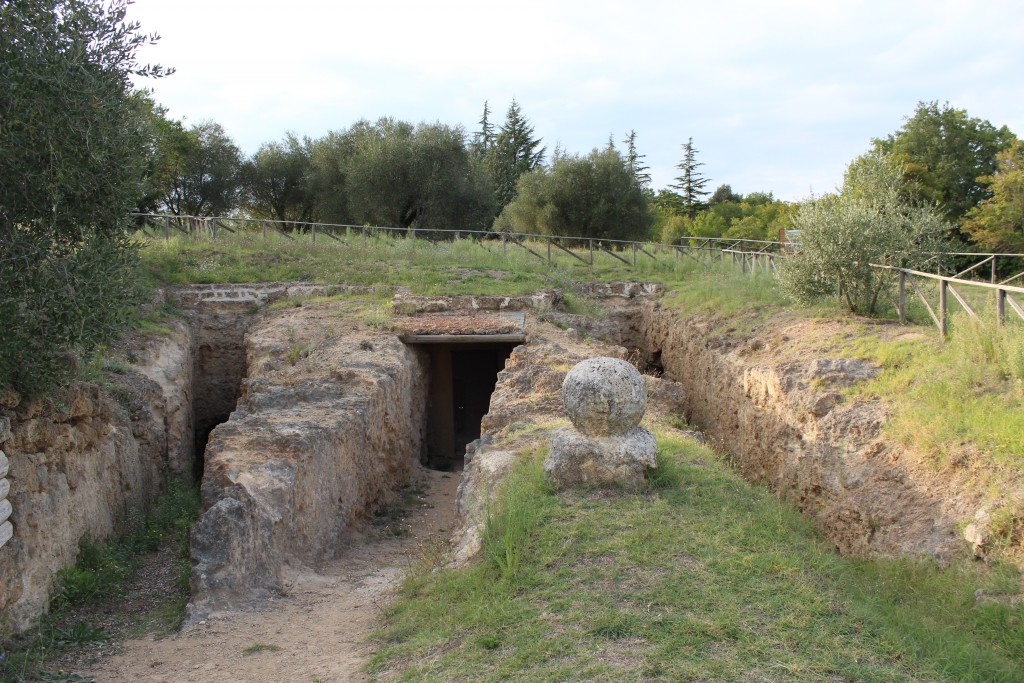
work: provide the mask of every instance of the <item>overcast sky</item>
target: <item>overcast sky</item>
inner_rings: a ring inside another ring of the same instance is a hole
[[[128,15],[163,38],[140,53],[143,61],[177,68],[173,77],[146,83],[173,117],[193,123],[210,118],[220,123],[246,154],[290,131],[316,137],[359,120],[390,116],[414,122],[441,121],[475,131],[486,99],[499,123],[514,96],[550,151],[558,142],[569,152],[585,153],[635,128],[657,189],[673,181],[683,142],[692,137],[711,189],[728,182],[736,192],[771,191],[780,199],[795,200],[835,189],[849,160],[868,149],[871,139],[895,132],[919,101],[943,101],[1024,135],[1024,3],[1019,0],[954,1],[812,0],[670,2],[532,1],[507,2],[298,0],[138,0]]]

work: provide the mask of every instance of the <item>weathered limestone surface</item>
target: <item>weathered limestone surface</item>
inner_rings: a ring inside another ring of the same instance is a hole
[[[656,467],[656,442],[652,432],[642,428],[635,428],[625,433],[602,436],[587,436],[570,427],[555,431],[551,439],[551,450],[544,464],[546,475],[561,488],[617,486],[621,485],[627,488],[636,488],[644,483],[646,470]]]
[[[190,475],[194,457],[193,426],[194,397],[193,392],[194,352],[194,337],[192,328],[183,320],[171,320],[164,324],[171,330],[170,334],[163,337],[147,339],[134,353],[138,356],[131,367],[136,372],[154,382],[158,385],[163,405],[162,415],[165,424],[167,463],[172,473],[178,476]]]
[[[247,377],[239,402],[229,421],[215,427],[208,442],[202,492],[204,509],[192,537],[193,599],[189,607],[190,620],[285,591],[293,572],[317,566],[334,555],[344,543],[348,531],[392,491],[401,486],[418,463],[423,443],[427,378],[425,355],[399,342],[393,335],[364,328],[325,308],[305,307],[269,314],[246,334]]]
[[[573,364],[597,356],[627,356],[627,349],[594,341],[584,344],[579,337],[536,318],[527,318],[527,344],[516,347],[499,376],[489,409],[482,423],[482,438],[467,451],[467,460],[458,492],[458,508],[463,524],[455,538],[454,563],[461,564],[471,560],[481,549],[481,535],[488,505],[494,498],[504,478],[515,463],[549,444],[553,433],[568,426],[562,391],[568,372]],[[642,381],[647,402],[646,419],[657,419],[663,422],[670,416],[681,414],[684,398],[680,385],[666,379],[643,374]],[[649,464],[654,465],[654,451],[650,450]]]
[[[20,630],[28,626],[31,619],[47,610],[52,582],[60,568],[76,560],[79,540],[86,534],[100,540],[119,530],[132,510],[143,510],[163,488],[167,457],[162,398],[157,385],[135,374],[132,387],[126,386],[119,402],[95,385],[76,383],[50,401],[27,401],[12,393],[5,394],[0,405],[5,424],[10,419],[10,429],[2,429],[0,444],[9,462],[12,539],[0,549],[0,609],[4,629]]]
[[[567,375],[563,384],[563,396],[566,412],[573,424],[582,434],[597,436],[624,434],[637,426],[644,415],[647,403],[646,388],[642,377],[635,367],[620,358],[596,357],[579,362]]]

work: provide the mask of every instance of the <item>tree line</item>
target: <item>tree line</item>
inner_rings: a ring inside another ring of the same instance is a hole
[[[253,155],[246,157],[218,123],[207,121],[188,126],[169,118],[165,110],[151,101],[145,102],[145,118],[152,137],[147,193],[138,210],[199,216],[236,215],[285,221],[387,226],[422,230],[465,229],[592,237],[610,240],[674,239],[681,235],[769,237],[776,233],[788,206],[768,193],[754,193],[744,199],[724,184],[706,201],[708,179],[702,174],[692,137],[682,147],[680,174],[670,186],[654,192],[644,154],[638,151],[636,130],[631,130],[618,144],[611,135],[607,144],[586,154],[569,153],[557,146],[550,155],[515,99],[497,124],[487,101],[475,132],[440,122],[415,124],[386,117],[373,122],[363,120],[315,139],[288,133],[281,140],[263,143]]]

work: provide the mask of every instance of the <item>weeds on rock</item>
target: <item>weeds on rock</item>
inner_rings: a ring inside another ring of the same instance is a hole
[[[257,642],[243,649],[242,651],[243,657],[261,652],[277,652],[283,650],[280,646],[273,644]]]
[[[0,643],[0,681],[11,683],[36,680],[85,682],[92,680],[69,672],[48,672],[41,669],[45,662],[53,660],[69,648],[108,639],[110,635],[102,628],[84,621],[68,624],[70,610],[79,606],[104,603],[119,596],[126,581],[138,564],[139,556],[157,550],[165,543],[170,543],[180,555],[178,585],[186,593],[188,589],[188,553],[190,528],[198,513],[199,494],[195,485],[172,479],[167,490],[146,516],[138,515],[128,520],[128,532],[111,542],[101,542],[87,536],[80,541],[77,563],[59,570],[51,595],[51,613],[40,618],[33,627],[22,633],[8,637]],[[179,622],[185,603],[176,603],[176,613],[167,622]]]

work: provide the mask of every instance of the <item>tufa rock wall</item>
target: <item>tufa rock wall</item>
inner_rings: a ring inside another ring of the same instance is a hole
[[[59,569],[76,561],[80,539],[86,535],[100,540],[122,531],[130,515],[144,511],[165,486],[167,472],[182,468],[191,456],[188,395],[191,376],[188,327],[176,321],[169,336],[134,346],[132,353],[134,363],[113,376],[110,389],[78,382],[45,400],[29,401],[10,391],[0,396],[0,448],[7,455],[13,537],[0,550],[0,612],[5,630],[22,630],[48,607],[53,581]]]
[[[369,329],[326,308],[305,306],[270,315],[253,325],[245,337],[248,372],[236,410],[209,435],[202,488],[203,510],[192,536],[193,598],[188,610],[190,620],[284,591],[293,573],[316,566],[339,551],[349,530],[382,500],[406,481],[420,459],[424,436],[427,381],[426,356],[385,333]]]
[[[886,407],[876,400],[844,399],[842,389],[875,375],[875,369],[861,361],[825,358],[819,354],[790,351],[790,340],[799,336],[799,331],[779,329],[761,338],[740,339],[718,332],[710,321],[668,308],[659,301],[647,300],[634,326],[642,329],[643,351],[650,357],[657,357],[666,374],[684,387],[686,419],[704,429],[712,442],[730,455],[735,466],[750,480],[763,482],[794,501],[843,552],[897,555],[928,555],[943,559],[964,551],[964,543],[956,530],[956,522],[972,504],[967,498],[952,497],[936,485],[937,474],[924,473],[901,449],[886,440],[881,429],[888,417]]]

